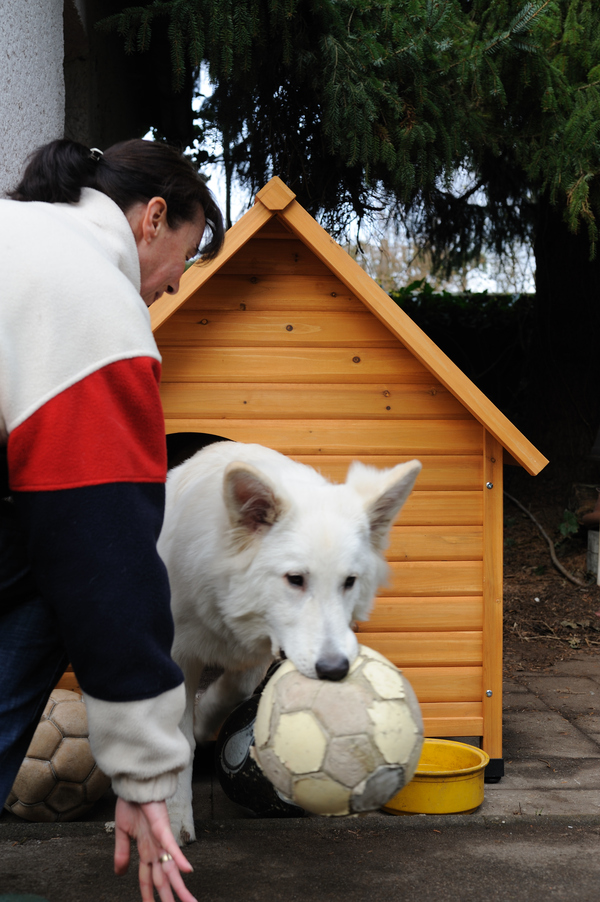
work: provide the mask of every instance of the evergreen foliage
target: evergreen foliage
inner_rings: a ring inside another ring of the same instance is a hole
[[[518,242],[528,241],[536,258],[536,287],[528,362],[527,418],[537,421],[540,447],[563,436],[583,452],[592,445],[600,420],[596,364],[600,331],[600,254],[596,254],[600,201],[600,5],[592,0],[217,0],[154,0],[134,7],[121,0],[122,10],[104,24],[122,35],[128,52],[147,51],[159,31],[169,30],[174,88],[183,84],[183,74],[205,64],[216,91],[202,106],[203,128],[223,136],[226,170],[242,179],[250,196],[275,173],[284,179],[304,206],[335,234],[343,233],[350,219],[384,211],[428,251],[441,276],[477,260],[489,248],[499,257]],[[561,431],[553,427],[557,417],[566,425]]]
[[[154,29],[169,27],[174,87],[180,87],[186,68],[206,63],[216,91],[203,110],[207,124],[227,136],[232,166],[253,192],[274,173],[281,175],[312,214],[327,213],[339,223],[348,212],[362,216],[382,203],[413,211],[413,227],[425,229],[441,244],[449,245],[441,220],[463,215],[458,241],[451,242],[458,255],[478,254],[486,241],[501,246],[506,237],[528,232],[531,191],[549,191],[553,199],[566,205],[572,229],[584,221],[595,241],[596,175],[600,163],[597,138],[600,97],[600,13],[584,0],[351,0],[157,0],[144,6],[128,7],[104,23],[122,33],[128,52],[149,49]],[[485,206],[476,211],[472,222],[465,221],[475,205],[452,190],[454,174],[462,169],[476,172],[501,223],[487,223]]]
[[[597,217],[600,207],[598,176],[600,169],[599,115],[600,108],[600,8],[584,0],[560,0],[540,8],[537,20],[531,19],[534,3],[523,9],[523,24],[529,23],[538,48],[519,59],[520,40],[515,40],[511,53],[493,54],[495,71],[493,80],[487,84],[487,99],[498,78],[497,103],[490,103],[480,94],[487,119],[486,131],[476,136],[472,131],[469,140],[471,155],[465,163],[476,179],[467,193],[437,185],[412,206],[409,217],[414,233],[428,242],[437,264],[450,268],[478,254],[487,246],[500,253],[515,240],[534,241],[541,231],[541,210],[548,204],[560,210],[571,233],[585,232],[588,239],[588,254],[595,257],[597,238]],[[473,3],[490,17],[508,15],[514,3]],[[518,29],[518,15],[512,25]]]
[[[169,29],[174,89],[182,87],[186,70],[206,62],[216,91],[203,109],[206,125],[227,136],[229,163],[253,192],[274,173],[281,175],[312,214],[325,213],[339,224],[349,212],[363,216],[374,206],[393,203],[417,233],[426,234],[439,262],[451,267],[479,254],[485,243],[500,251],[508,241],[530,235],[537,194],[547,192],[551,202],[564,206],[571,230],[585,224],[594,247],[597,236],[596,217],[600,202],[597,174],[600,169],[600,8],[590,0],[296,0],[157,0],[130,7],[104,21],[104,27],[119,30],[128,52],[148,50],[155,29]],[[472,203],[476,191],[456,192],[453,176],[463,170],[475,172],[484,203]]]

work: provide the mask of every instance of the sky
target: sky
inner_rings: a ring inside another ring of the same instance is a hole
[[[505,292],[510,293],[535,292],[534,262],[532,253],[525,247],[515,248],[515,261],[510,273],[498,261],[489,256],[485,264],[469,272],[467,279],[467,289],[472,292]],[[203,171],[209,178],[209,186],[222,210],[224,210],[226,193],[224,169],[221,163],[204,167]],[[234,184],[232,193],[231,208],[232,221],[236,222],[250,206],[253,201],[240,187]],[[210,96],[212,88],[205,72],[202,72],[198,84],[198,94],[193,101],[193,108],[198,111],[204,96]],[[376,240],[373,233],[364,228],[359,235],[361,244],[368,244],[369,240]],[[216,155],[220,154],[220,147],[209,148]],[[348,242],[356,241],[356,234]],[[145,137],[152,138],[151,132]]]

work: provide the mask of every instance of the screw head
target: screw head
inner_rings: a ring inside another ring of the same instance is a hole
[[[486,486],[488,489],[492,489],[493,488],[493,484],[492,482],[488,482],[487,481]]]
[[[486,689],[486,696],[488,697],[492,697],[493,693],[493,691],[488,689],[487,691]]]

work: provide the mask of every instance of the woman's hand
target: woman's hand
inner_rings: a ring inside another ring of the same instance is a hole
[[[186,888],[179,871],[190,873],[193,869],[177,844],[171,830],[165,801],[140,804],[125,801],[119,797],[116,804],[115,821],[115,846],[114,865],[116,875],[126,874],[130,860],[130,839],[136,839],[139,855],[139,880],[142,902],[153,902],[155,887],[162,902],[174,902],[173,890],[182,902],[198,902]]]

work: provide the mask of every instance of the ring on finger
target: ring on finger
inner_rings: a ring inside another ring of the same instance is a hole
[[[173,860],[173,857],[170,853],[166,852],[161,856],[160,856],[159,861],[162,865],[169,861]]]

